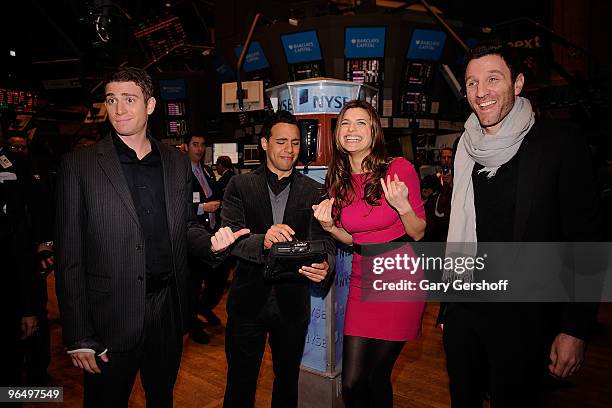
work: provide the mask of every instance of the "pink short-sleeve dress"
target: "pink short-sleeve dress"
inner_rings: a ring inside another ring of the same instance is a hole
[[[353,253],[352,267],[346,311],[344,334],[348,335],[394,341],[412,340],[419,335],[425,302],[364,302],[361,298],[361,255]],[[354,244],[382,243],[391,241],[404,236],[406,232],[397,212],[382,198],[379,206],[371,206],[363,200],[364,190],[363,182],[366,176],[361,174],[353,174],[353,186],[357,197],[350,204],[342,209],[340,220],[342,227],[352,235]],[[412,164],[404,158],[396,158],[390,163],[387,173],[392,179],[395,173],[406,185],[409,192],[409,202],[418,217],[425,219],[425,212],[421,198],[419,178]]]

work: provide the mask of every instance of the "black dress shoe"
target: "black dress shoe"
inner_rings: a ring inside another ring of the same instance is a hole
[[[217,326],[221,324],[221,321],[219,317],[215,315],[213,311],[211,310],[207,310],[209,311],[204,311],[202,314],[206,319],[209,325],[213,326]]]
[[[210,338],[208,334],[203,330],[198,330],[200,331],[194,331],[189,333],[189,335],[190,339],[197,343],[202,344],[209,344],[210,342]]]

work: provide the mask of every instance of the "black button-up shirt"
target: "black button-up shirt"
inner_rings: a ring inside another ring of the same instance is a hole
[[[151,152],[139,160],[134,150],[127,146],[118,136],[114,135],[113,140],[125,178],[127,182],[145,238],[144,247],[138,243],[136,250],[145,250],[147,279],[153,277],[159,279],[166,279],[172,275],[172,254],[168,228],[161,156],[159,151],[155,144],[151,141]]]
[[[268,185],[274,194],[277,195],[281,193],[293,180],[295,171],[295,168],[289,176],[279,179],[277,174],[273,173],[266,165],[265,172]]]

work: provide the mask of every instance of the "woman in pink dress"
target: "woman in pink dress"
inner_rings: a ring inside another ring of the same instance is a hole
[[[327,173],[326,186],[330,198],[313,207],[315,216],[322,226],[339,241],[355,247],[346,313],[343,348],[343,396],[346,407],[393,407],[391,371],[406,341],[413,339],[419,335],[424,307],[424,302],[363,302],[360,246],[366,244],[418,240],[423,237],[425,228],[425,213],[420,194],[419,178],[412,164],[404,158],[387,159],[384,144],[384,137],[379,118],[374,108],[368,102],[356,100],[346,104],[340,113],[334,137],[332,160]]]

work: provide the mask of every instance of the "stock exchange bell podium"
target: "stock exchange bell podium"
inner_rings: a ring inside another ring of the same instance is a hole
[[[341,389],[342,347],[345,309],[348,293],[348,286],[351,270],[352,253],[350,249],[339,245],[336,256],[335,281],[326,297],[314,287],[311,291],[311,311],[310,320],[301,367],[299,386],[299,406],[304,408],[343,407]],[[367,85],[339,80],[323,78],[317,78],[288,83],[265,90],[275,110],[288,110],[296,116],[302,136],[300,157],[308,157],[307,162],[298,167],[304,173],[319,182],[324,183],[328,163],[331,159],[334,127],[339,113],[346,102],[355,99],[362,99],[375,103],[376,89]]]

